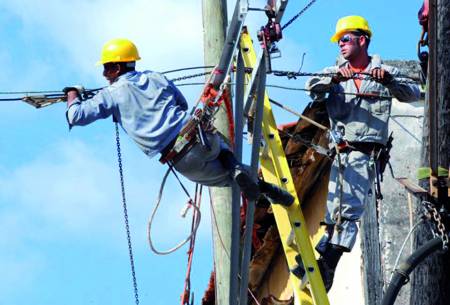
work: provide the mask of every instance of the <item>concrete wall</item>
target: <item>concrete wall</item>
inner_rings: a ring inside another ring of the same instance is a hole
[[[402,103],[395,101],[392,110],[390,124],[390,130],[394,132],[394,138],[393,147],[391,153],[391,163],[396,177],[407,177],[416,182],[416,173],[417,169],[420,165],[420,154],[422,143],[423,103],[419,102],[411,104]],[[414,213],[412,203],[408,204],[408,196],[406,191],[391,176],[387,168],[382,186],[382,190],[384,197],[381,213],[380,226],[385,273],[385,281],[388,282],[401,246],[412,225],[411,213]],[[409,304],[409,285],[406,285],[402,290],[396,304]],[[406,258],[411,252],[411,244],[409,241],[403,252],[402,259]]]

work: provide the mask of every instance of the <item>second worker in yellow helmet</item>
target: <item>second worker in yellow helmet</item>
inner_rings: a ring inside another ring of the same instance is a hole
[[[357,223],[363,214],[365,205],[370,203],[373,196],[372,186],[374,181],[376,158],[379,151],[384,148],[388,140],[388,122],[390,114],[392,96],[403,102],[417,101],[420,96],[418,86],[402,80],[396,68],[383,64],[378,55],[369,55],[368,50],[372,35],[372,31],[367,20],[360,16],[353,15],[340,18],[330,41],[337,43],[340,54],[337,64],[321,71],[325,76],[315,76],[306,81],[306,87],[314,101],[326,103],[330,121],[330,142],[338,147],[339,158],[335,158],[331,168],[328,187],[327,210],[325,217],[326,231],[316,248],[321,255],[318,263],[327,291],[331,288],[336,267],[343,253],[351,251],[355,243],[358,230]],[[299,259],[299,266],[291,271],[301,278],[306,274]]]

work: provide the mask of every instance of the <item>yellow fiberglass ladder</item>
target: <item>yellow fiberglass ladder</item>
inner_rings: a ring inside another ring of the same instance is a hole
[[[283,248],[290,271],[297,265],[295,257],[299,253],[305,267],[307,278],[309,283],[306,285],[298,278],[290,272],[290,281],[292,285],[295,300],[295,304],[306,305],[329,305],[328,297],[317,264],[316,258],[311,239],[303,214],[301,206],[296,193],[294,184],[275,121],[268,96],[266,91],[264,99],[264,105],[262,127],[262,132],[266,148],[264,153],[260,154],[261,169],[265,180],[286,189],[295,197],[295,201],[290,207],[286,207],[276,204],[272,205],[272,207]],[[252,41],[245,28],[241,34],[240,43],[240,48],[245,67],[253,69],[257,64],[257,57],[253,47]],[[252,76],[246,75],[247,83]],[[295,244],[290,242],[295,235]]]

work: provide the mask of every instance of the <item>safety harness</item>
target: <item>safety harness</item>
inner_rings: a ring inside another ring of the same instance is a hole
[[[210,150],[210,146],[207,138],[206,133],[213,133],[217,131],[213,125],[214,115],[222,104],[225,103],[227,110],[228,117],[230,118],[231,108],[231,102],[227,91],[224,85],[219,90],[215,90],[212,84],[207,83],[199,100],[204,104],[203,109],[196,108],[198,103],[194,106],[193,113],[190,119],[182,128],[176,138],[163,149],[159,161],[163,164],[169,163],[173,165],[186,155],[195,145],[199,143],[208,150]],[[231,128],[233,128],[233,124],[230,124]]]

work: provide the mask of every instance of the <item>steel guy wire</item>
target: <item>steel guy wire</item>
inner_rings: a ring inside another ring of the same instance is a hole
[[[310,77],[314,76],[323,77],[332,77],[338,75],[338,73],[317,73],[301,72],[291,71],[273,70],[272,72],[275,76],[286,77],[289,79],[295,79],[298,77]],[[397,75],[392,77],[400,83],[413,84],[421,84],[420,80],[418,80],[406,75]],[[371,74],[367,73],[356,73],[350,78],[354,79],[369,80],[374,80]]]
[[[167,74],[177,72],[188,70],[203,69],[211,69],[215,67],[216,66],[197,66],[193,67],[188,67],[182,68],[161,72],[161,74]]]
[[[4,91],[0,92],[0,95],[17,95],[21,94],[22,95],[37,94],[52,95],[56,96],[61,94],[62,90],[32,90],[28,91]],[[201,69],[214,68],[214,66],[195,66],[193,67],[188,67],[171,70],[160,72],[162,74],[166,74],[183,71],[188,70]],[[205,72],[187,75],[172,79],[170,80],[173,82],[189,79],[206,75],[212,72],[210,71]],[[0,101],[19,101],[24,98],[18,98],[14,97],[10,98],[0,99]],[[100,90],[104,88],[104,87],[93,89],[86,89],[86,91],[91,92],[95,92]]]
[[[304,72],[286,71],[274,70],[273,73],[275,76],[286,77],[289,79],[296,79],[296,77],[316,76],[323,77],[331,77],[337,74],[335,73],[312,73]],[[63,91],[59,90],[46,90],[44,91],[14,91],[0,92],[0,95],[13,95],[22,94],[26,95],[33,94],[44,94],[47,96],[57,96]],[[203,76],[210,74],[212,72],[210,71],[187,75],[171,79],[172,82],[176,82]],[[269,84],[265,87],[270,87],[289,90],[304,91],[311,91],[311,90],[300,88],[296,88]],[[412,78],[400,75],[397,80],[402,83],[407,83],[416,84],[420,83]],[[211,66],[199,66],[197,67],[190,67],[162,72],[161,74],[193,69],[198,69]],[[360,73],[356,74],[354,78],[367,79],[371,79],[371,75]],[[12,97],[10,98],[2,98],[0,101],[20,101],[24,98]],[[177,86],[204,85],[204,83],[183,83],[181,84],[177,84]],[[105,88],[103,87],[93,89],[87,89],[86,92],[95,92]],[[352,95],[358,95],[354,93],[345,93],[343,94]]]
[[[298,17],[299,17],[314,4],[317,0],[311,0],[307,5],[294,16],[282,26],[282,30],[283,30],[293,23]]]
[[[203,76],[209,75],[212,71],[209,71],[205,72],[194,74],[183,76],[177,78],[171,79],[172,82],[176,82],[181,80],[185,80],[198,77]]]

